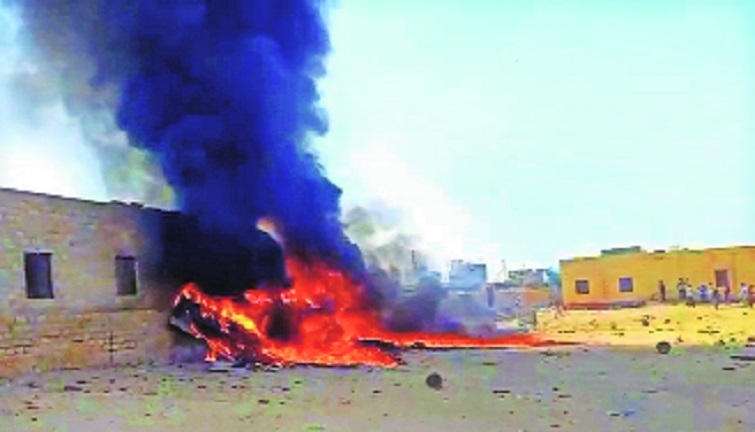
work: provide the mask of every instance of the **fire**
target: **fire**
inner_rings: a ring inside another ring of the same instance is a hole
[[[294,282],[292,287],[249,290],[240,298],[213,297],[204,293],[194,284],[185,285],[176,298],[176,305],[184,298],[198,305],[200,314],[218,325],[221,334],[204,331],[192,324],[189,330],[193,335],[205,341],[208,349],[206,359],[212,361],[221,358],[232,360],[243,359],[282,365],[307,364],[338,366],[366,365],[392,367],[401,363],[397,357],[375,346],[370,346],[367,342],[377,342],[401,348],[420,346],[431,348],[499,348],[540,346],[554,343],[529,334],[511,335],[485,339],[454,334],[414,333],[397,333],[382,329],[379,313],[368,308],[363,300],[363,289],[343,274],[320,263],[308,263],[289,257],[286,262],[288,271]],[[274,330],[281,320],[290,329],[282,335],[276,335]]]

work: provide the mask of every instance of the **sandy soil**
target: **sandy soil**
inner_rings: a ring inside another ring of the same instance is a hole
[[[711,305],[702,304],[693,309],[682,305],[654,305],[642,308],[605,311],[566,311],[564,318],[556,318],[552,311],[542,312],[538,315],[538,331],[549,334],[550,337],[561,340],[577,341],[592,344],[616,346],[652,346],[661,341],[666,341],[683,346],[710,346],[717,345],[740,346],[750,337],[755,337],[755,310],[739,305],[723,305],[717,310]]]
[[[202,365],[164,366],[50,373],[0,382],[0,431],[87,431],[91,430],[176,431],[405,431],[664,431],[755,431],[755,363],[731,361],[732,344],[722,346],[705,341],[705,347],[692,347],[690,341],[675,345],[670,355],[657,354],[652,346],[656,333],[642,339],[649,329],[641,324],[633,331],[634,314],[657,316],[652,327],[673,309],[651,308],[643,311],[602,312],[596,338],[623,340],[630,333],[641,346],[634,348],[596,346],[522,352],[496,351],[406,352],[407,365],[394,370],[293,368],[274,372],[240,370],[230,373],[211,373]],[[746,331],[747,322],[732,318],[744,311],[732,308],[730,320],[716,319],[722,336]],[[697,325],[672,323],[662,325],[676,328],[659,334],[686,338],[716,336],[694,332]],[[590,325],[590,313],[570,313],[558,322],[561,330]],[[440,391],[427,386],[424,379],[433,371],[443,376],[444,386]],[[694,320],[714,312],[700,308],[695,311],[682,311]],[[624,336],[614,336],[611,323],[624,328]]]

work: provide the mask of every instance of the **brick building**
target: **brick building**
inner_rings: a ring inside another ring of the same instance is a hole
[[[172,297],[179,285],[167,276],[162,266],[162,221],[173,213],[118,202],[102,203],[4,189],[0,189],[0,377],[38,370],[99,366],[167,359],[171,346],[171,335],[166,323]]]

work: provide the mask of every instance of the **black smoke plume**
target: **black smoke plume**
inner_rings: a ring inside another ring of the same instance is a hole
[[[269,277],[280,280],[281,274],[262,275],[247,264],[252,260],[258,263],[277,255],[267,235],[254,227],[259,217],[271,217],[279,222],[289,252],[303,259],[318,259],[362,278],[364,271],[360,252],[345,236],[339,219],[341,190],[327,179],[309,142],[313,135],[326,133],[327,128],[315,81],[324,74],[323,61],[330,47],[319,0],[169,0],[165,1],[143,0],[28,0],[21,3],[28,36],[76,89],[66,101],[72,113],[113,112],[116,126],[127,134],[129,144],[151,155],[176,194],[177,205],[185,217],[167,236],[174,253],[175,268],[183,268],[183,274],[211,292],[231,294]]]

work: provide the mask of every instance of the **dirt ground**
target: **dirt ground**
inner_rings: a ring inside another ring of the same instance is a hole
[[[749,323],[741,308],[723,312],[728,318],[712,319],[713,310],[676,311],[671,308],[649,308],[645,310],[602,312],[598,329],[592,329],[593,343],[598,340],[626,346],[626,336],[638,343],[635,347],[609,347],[591,346],[522,352],[492,351],[406,352],[407,364],[395,370],[295,368],[271,372],[258,371],[208,372],[204,365],[160,366],[49,373],[0,382],[0,431],[89,431],[122,430],[145,431],[399,431],[403,430],[422,431],[750,431],[755,430],[755,363],[730,360],[730,354],[738,349],[734,344],[715,344],[704,338],[744,334]],[[556,325],[541,317],[542,325],[559,332],[591,327],[595,312],[570,312]],[[680,335],[682,339],[667,356],[656,353],[653,345],[660,336],[670,340]],[[443,377],[443,388],[435,391],[425,383],[427,375],[435,371]],[[648,328],[633,321],[637,316],[654,315]],[[715,321],[719,334],[697,333],[696,327],[711,327]],[[682,314],[696,323],[674,324],[675,314]],[[646,333],[655,326],[671,329]],[[693,346],[696,336],[701,346]]]
[[[652,346],[661,341],[666,341],[683,346],[707,346],[718,345],[741,346],[750,337],[755,337],[755,309],[751,309],[738,304],[722,305],[717,311],[712,305],[702,304],[692,308],[681,305],[655,305],[639,308],[604,311],[566,311],[562,318],[557,318],[553,311],[539,312],[537,330],[548,334],[553,338],[601,345],[618,346]]]

